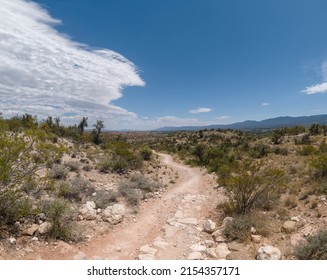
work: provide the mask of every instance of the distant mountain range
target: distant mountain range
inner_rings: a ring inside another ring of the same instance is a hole
[[[247,130],[262,130],[266,129],[268,130],[278,128],[286,127],[290,127],[298,125],[303,126],[309,126],[315,123],[327,125],[327,114],[322,115],[305,116],[295,117],[288,117],[290,116],[283,117],[279,117],[257,121],[248,120],[243,122],[239,122],[230,124],[222,125],[195,126],[168,127],[164,127],[156,129],[155,131],[169,132],[170,131],[194,131],[206,129],[224,129]]]

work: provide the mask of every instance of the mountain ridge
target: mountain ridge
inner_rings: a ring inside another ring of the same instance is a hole
[[[243,130],[272,129],[299,125],[304,126],[309,126],[315,123],[320,124],[327,125],[327,114],[321,114],[319,115],[304,116],[294,117],[288,116],[284,116],[273,118],[266,119],[259,121],[251,120],[247,120],[242,122],[238,122],[230,124],[222,124],[202,126],[181,126],[177,127],[171,126],[163,127],[153,130],[156,131],[168,132],[171,131],[193,131],[207,129],[228,129]]]

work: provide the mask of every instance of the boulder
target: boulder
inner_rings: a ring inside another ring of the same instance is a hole
[[[23,235],[28,236],[33,236],[36,231],[37,231],[38,227],[38,225],[34,224],[32,226],[26,229],[22,232]]]
[[[79,212],[83,217],[84,219],[89,220],[95,220],[96,218],[97,213],[95,209],[95,203],[92,201],[88,201],[87,203],[80,208]]]
[[[112,223],[110,224],[115,225],[123,221],[124,216],[126,211],[124,205],[120,204],[115,204],[111,206],[108,206],[102,213],[102,219],[107,222]]]
[[[296,224],[296,222],[294,221],[286,221],[282,226],[282,232],[287,233],[291,233],[295,230]]]
[[[45,222],[41,224],[38,227],[37,232],[42,235],[46,234],[49,230],[51,226],[52,225],[48,222]]]
[[[221,243],[217,246],[216,251],[215,249],[218,259],[226,259],[227,256],[230,252],[226,243]]]
[[[263,246],[258,249],[257,255],[257,259],[260,260],[280,260],[282,256],[280,250],[277,248],[273,246]]]
[[[203,223],[203,230],[206,232],[211,234],[212,233],[216,230],[216,223],[209,219],[207,220]]]

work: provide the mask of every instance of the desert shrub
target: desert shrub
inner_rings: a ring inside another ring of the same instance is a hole
[[[68,175],[68,171],[66,167],[64,165],[58,164],[54,164],[50,170],[49,169],[48,176],[49,174],[50,178],[57,179],[66,179]]]
[[[313,178],[319,180],[325,178],[327,175],[327,154],[322,154],[320,155],[315,157],[311,159],[310,164],[312,168],[313,166]]]
[[[152,154],[152,150],[149,147],[145,146],[146,147],[142,147],[141,151],[140,149],[140,154],[143,160],[147,161],[151,159]]]
[[[58,196],[61,197],[68,199],[72,201],[82,201],[84,196],[86,196],[90,194],[93,190],[89,181],[77,176],[67,182],[61,182],[59,186],[58,192]]]
[[[120,184],[118,188],[118,191],[119,195],[124,197],[128,203],[129,204],[132,206],[137,206],[142,198],[143,198],[142,194],[135,189],[130,185],[129,186],[128,182],[123,182],[125,183]]]
[[[235,172],[224,175],[223,182],[229,196],[229,211],[235,214],[246,214],[252,209],[259,206],[262,199],[266,201],[278,197],[284,186],[285,180],[284,172],[279,169],[272,169],[264,168],[260,162],[255,162],[245,161],[239,165],[238,170],[234,170]]]
[[[51,224],[51,226],[47,234],[47,237],[53,239],[60,239],[65,241],[73,239],[74,235],[74,214],[71,207],[70,203],[66,200],[61,199],[57,199],[52,201],[43,201],[42,206],[42,211],[46,216]]]
[[[88,164],[87,164],[83,166],[83,170],[87,172],[91,171],[92,170],[92,166]]]
[[[3,224],[12,225],[20,219],[28,217],[31,213],[31,207],[29,199],[20,192],[11,190],[10,190],[0,192],[0,225]]]
[[[321,231],[314,235],[307,238],[305,241],[301,242],[296,246],[294,250],[294,254],[298,259],[303,260],[327,260],[327,231],[326,230],[322,231]]]
[[[241,215],[236,217],[232,220],[228,221],[226,225],[223,230],[223,233],[229,241],[236,240],[241,242],[245,242],[251,238],[251,227],[255,228],[256,232],[259,234],[266,235],[267,233],[266,225],[261,220],[260,222],[256,216],[256,218],[250,215]]]
[[[286,133],[286,130],[284,129],[275,129],[273,132],[271,137],[272,143],[276,145],[281,144],[284,137]]]
[[[137,174],[132,176],[129,180],[122,181],[119,186],[118,191],[121,196],[125,197],[130,204],[135,206],[136,204],[137,206],[140,201],[140,200],[144,198],[146,193],[151,192],[158,190],[161,186],[161,184],[150,180],[140,174]]]
[[[297,150],[297,154],[302,156],[306,156],[313,155],[317,153],[317,149],[314,146],[308,145],[304,146],[301,149]]]
[[[39,192],[40,189],[37,182],[32,178],[28,178],[22,185],[21,190],[23,191],[27,194],[34,194],[38,192]]]
[[[260,143],[259,143],[250,148],[249,153],[251,157],[256,158],[261,158],[267,156],[269,152],[269,147],[267,145]]]
[[[111,163],[111,168],[110,168],[114,173],[123,174],[127,172],[128,170],[128,163],[126,159],[122,157],[118,156],[113,159]]]
[[[103,173],[107,173],[109,172],[111,167],[111,163],[109,159],[105,159],[101,161],[98,165],[98,170]]]
[[[321,182],[320,183],[317,188],[316,191],[319,194],[323,194],[327,195],[327,181],[326,179]]]
[[[69,161],[65,163],[65,166],[69,168],[70,171],[74,172],[78,172],[80,168],[80,164],[76,161]]]
[[[103,209],[112,204],[116,202],[117,202],[118,197],[119,195],[117,192],[113,191],[99,190],[96,194],[94,198],[94,203],[95,203],[97,208],[101,208]]]
[[[300,138],[295,138],[294,143],[297,145],[309,145],[311,142],[310,135],[306,133],[307,134],[303,134]]]
[[[273,150],[273,153],[277,155],[281,155],[286,156],[288,155],[288,151],[287,148],[277,147],[276,146]]]
[[[284,201],[284,205],[288,208],[290,209],[294,208],[298,205],[297,198],[295,195],[288,195]]]

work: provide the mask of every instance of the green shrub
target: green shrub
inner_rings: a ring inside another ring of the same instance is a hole
[[[277,155],[281,155],[286,156],[288,155],[288,151],[287,148],[277,147],[276,146],[273,150],[273,153]]]
[[[297,154],[302,156],[306,156],[313,155],[317,154],[317,149],[314,147],[310,145],[305,145],[307,146],[303,146],[301,149],[297,150]]]
[[[58,164],[54,164],[51,169],[50,169],[48,173],[50,177],[50,178],[57,179],[66,179],[68,175],[68,171],[66,167],[64,165]]]
[[[250,148],[249,153],[251,157],[256,158],[261,158],[267,156],[270,150],[268,146],[264,144],[260,143],[261,144],[257,144]]]
[[[142,198],[143,200],[143,196],[141,192],[139,192],[126,182],[119,184],[118,191],[119,195],[124,197],[128,203],[129,204],[132,206],[137,206],[139,203]]]
[[[87,172],[91,171],[92,170],[92,166],[88,164],[87,164],[83,166],[83,170]]]
[[[60,239],[66,241],[74,239],[74,214],[68,201],[61,199],[57,199],[52,201],[43,201],[42,211],[46,216],[51,224],[51,226],[47,234],[48,237],[52,239]]]
[[[297,198],[295,195],[291,195],[287,196],[284,202],[284,204],[287,208],[291,209],[296,207],[298,205]]]
[[[256,217],[249,215],[241,215],[236,217],[232,220],[228,221],[226,225],[223,230],[223,234],[225,235],[227,239],[231,241],[236,240],[242,242],[248,241],[251,237],[251,227],[255,228],[257,234],[266,235],[267,235],[267,231],[266,224],[262,221],[260,217]]]
[[[148,147],[147,146],[143,147],[140,151],[140,154],[143,159],[143,160],[148,161],[150,160],[152,155],[152,150]]]
[[[114,173],[123,174],[127,172],[128,170],[128,163],[126,159],[122,157],[119,156],[112,160],[111,165],[111,169]]]
[[[107,173],[109,172],[111,168],[111,164],[109,160],[108,159],[104,159],[106,160],[103,160],[99,163],[98,168],[99,171],[103,173]]]
[[[20,219],[28,217],[31,213],[31,207],[29,199],[20,192],[11,190],[10,190],[0,192],[0,225],[3,224],[12,225]]]
[[[93,190],[89,181],[77,176],[67,182],[64,182],[60,183],[58,192],[58,196],[61,197],[68,199],[72,201],[78,201],[76,202],[82,201],[84,197],[89,195]]]
[[[261,162],[255,162],[245,161],[239,165],[238,170],[234,170],[235,173],[224,174],[223,183],[229,195],[229,204],[228,210],[235,214],[246,214],[256,207],[260,207],[260,202],[264,205],[268,205],[261,202],[278,198],[279,195],[284,185],[285,176],[283,171],[279,169],[272,169],[263,168]],[[221,182],[221,177],[218,181]]]
[[[310,165],[314,168],[313,173],[313,177],[318,180],[322,179],[327,177],[327,154],[322,154],[318,156],[317,156],[311,160]]]
[[[65,166],[69,168],[70,171],[75,172],[79,172],[80,166],[79,162],[75,161],[69,161],[65,163]]]
[[[116,192],[114,191],[98,190],[94,198],[94,203],[95,203],[97,208],[105,209],[108,206],[116,202],[117,202],[118,196],[120,195]]]
[[[299,138],[295,138],[294,143],[297,145],[309,145],[311,142],[310,136],[309,134],[305,134],[303,135]]]
[[[321,231],[314,235],[307,238],[306,241],[301,242],[295,247],[294,252],[295,255],[298,259],[303,260],[327,260],[327,231],[325,231],[327,230]]]
[[[139,204],[140,200],[144,199],[146,193],[157,191],[161,186],[161,184],[150,180],[140,174],[137,174],[132,176],[129,180],[122,181],[119,186],[118,191],[121,196],[125,197],[128,202],[129,203],[134,206],[135,206]]]

